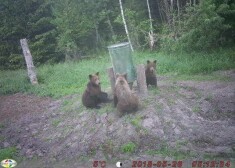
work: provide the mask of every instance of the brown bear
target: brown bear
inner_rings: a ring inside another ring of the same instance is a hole
[[[156,67],[157,61],[155,60],[152,62],[148,60],[147,59],[147,64],[145,68],[146,81],[147,87],[148,85],[152,85],[156,87],[157,87],[157,82],[156,71]]]
[[[99,108],[101,107],[97,105],[103,102],[104,103],[105,103],[109,101],[107,93],[101,91],[101,89],[99,77],[99,72],[97,72],[97,73],[93,75],[89,75],[89,80],[90,80],[84,93],[83,92],[82,101],[83,105],[87,107],[88,108]]]
[[[114,96],[114,106],[117,107],[118,111],[121,112],[129,112],[136,111],[138,110],[138,106],[139,102],[138,97],[133,94],[127,82],[127,74],[121,75],[122,74],[117,74],[116,77],[115,89]]]

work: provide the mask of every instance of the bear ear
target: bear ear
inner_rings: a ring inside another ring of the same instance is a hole
[[[91,80],[93,75],[90,74],[89,77],[90,81]]]
[[[147,64],[151,63],[149,62],[151,61],[147,60]]]
[[[155,65],[157,62],[157,60],[154,60]]]
[[[96,75],[99,76],[99,72],[97,72]]]

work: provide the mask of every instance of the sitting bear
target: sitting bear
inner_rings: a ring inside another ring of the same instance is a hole
[[[121,112],[127,112],[136,111],[138,110],[138,106],[139,102],[138,97],[133,94],[128,84],[126,78],[127,80],[127,74],[122,75],[118,74],[116,76],[115,90],[114,95],[114,106],[117,107],[118,111]]]
[[[145,68],[146,81],[147,87],[148,85],[152,85],[156,87],[157,87],[157,83],[156,70],[156,65],[157,61],[155,60],[152,62],[148,60],[147,59],[147,64]]]
[[[88,108],[99,108],[101,107],[97,105],[100,103],[105,103],[109,101],[107,93],[101,91],[101,89],[99,77],[99,72],[97,72],[97,73],[93,75],[89,75],[89,80],[90,80],[84,93],[83,92],[82,101],[83,105],[87,107]]]

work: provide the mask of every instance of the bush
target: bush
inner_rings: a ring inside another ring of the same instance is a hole
[[[205,0],[194,6],[186,6],[185,11],[180,20],[175,19],[179,21],[175,24],[175,30],[171,30],[169,27],[165,27],[163,34],[164,34],[161,38],[161,45],[164,50],[169,51],[177,51],[182,50],[190,52],[193,51],[204,51],[216,48],[219,46],[223,45],[221,40],[223,32],[231,27],[229,24],[224,23],[225,19],[217,13],[217,8],[215,4],[214,4],[212,0]]]

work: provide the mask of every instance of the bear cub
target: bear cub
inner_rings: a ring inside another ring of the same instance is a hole
[[[139,101],[137,96],[133,94],[127,82],[127,74],[121,75],[122,74],[117,74],[116,77],[115,89],[114,96],[114,106],[117,107],[118,111],[121,112],[128,112],[137,111],[138,109]]]
[[[83,92],[82,101],[83,105],[87,107],[88,108],[100,108],[100,106],[98,106],[98,104],[103,103],[105,103],[109,101],[107,93],[101,91],[100,81],[99,76],[99,72],[97,72],[97,73],[93,75],[89,75],[89,80],[90,80],[84,93]]]
[[[156,71],[156,67],[157,61],[155,60],[152,62],[148,60],[147,59],[147,64],[145,68],[146,82],[147,86],[150,85],[157,87],[157,82]]]

